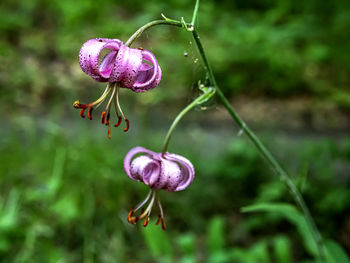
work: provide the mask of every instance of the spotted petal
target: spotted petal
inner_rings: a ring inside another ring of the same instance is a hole
[[[133,179],[131,180],[142,181],[142,179],[138,176],[136,176],[134,172],[132,174],[131,169],[131,162],[134,157],[139,154],[146,154],[150,156],[153,156],[155,153],[143,147],[136,147],[132,149],[126,154],[126,155],[124,159],[124,169],[129,178]]]
[[[140,68],[138,73],[137,80],[134,84],[132,88],[133,91],[138,92],[144,92],[157,86],[159,83],[161,79],[161,69],[154,55],[150,51],[146,50],[142,50],[142,56],[143,62]]]
[[[95,39],[91,39],[84,43],[84,44],[80,50],[79,57],[79,63],[82,69],[85,73],[93,78],[98,81],[103,82],[107,82],[109,77],[108,71],[110,71],[111,65],[114,62],[111,56],[116,54],[120,47],[121,41],[117,39],[97,38]],[[99,63],[101,52],[104,48],[111,50],[112,55],[108,54],[102,62],[99,68]]]
[[[175,162],[179,164],[181,168],[181,172],[180,176],[179,181],[174,191],[181,191],[185,189],[191,184],[193,180],[195,175],[195,171],[193,166],[191,162],[187,159],[186,158],[179,155],[170,153],[166,153],[164,156],[165,159]]]

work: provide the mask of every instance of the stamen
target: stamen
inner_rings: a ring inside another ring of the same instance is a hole
[[[96,106],[94,105],[99,104],[104,101],[106,97],[109,93],[111,89],[110,86],[110,84],[109,83],[105,90],[103,94],[102,94],[100,98],[93,102],[88,104],[80,104],[79,101],[75,101],[73,105],[74,108],[85,109],[89,107]]]
[[[164,219],[164,215],[162,206],[158,197],[157,202],[159,207],[160,213],[160,214],[156,223],[157,226],[161,221],[162,229],[165,230],[166,228]]]
[[[144,221],[143,225],[145,228],[148,224],[150,219],[149,216],[146,216],[145,220]]]
[[[80,116],[83,118],[85,118],[84,112],[85,110],[85,108],[81,108],[80,112]]]
[[[156,193],[154,190],[153,193],[152,198],[148,206],[144,212],[138,217],[138,221],[139,220],[143,218],[147,215],[148,216],[150,216],[150,213],[152,209],[155,199],[156,195]]]
[[[92,115],[93,107],[91,107],[93,106],[89,107],[88,112],[88,117],[91,121],[92,119]]]
[[[105,123],[105,119],[106,113],[104,110],[101,115],[101,123],[104,124]]]
[[[126,123],[126,127],[122,130],[125,132],[127,132],[129,128],[129,120],[128,119],[124,119]]]
[[[107,117],[105,123],[108,127],[110,123],[110,112],[108,112]]]
[[[135,209],[131,209],[129,212],[127,219],[128,222],[132,224],[137,224],[135,223],[143,218],[145,218],[142,226],[146,227],[148,224],[150,220],[150,217],[153,205],[156,198],[156,192],[151,189],[146,197]],[[144,210],[143,206],[147,203],[150,198],[151,194],[152,196],[152,197],[150,202],[145,210]],[[141,207],[141,212],[139,216],[134,216],[135,212],[140,209]]]
[[[130,224],[132,222],[133,214],[134,216],[134,211],[132,208],[129,212],[127,219],[127,220]]]
[[[166,227],[165,222],[163,218],[161,218],[162,229],[165,230],[166,230]]]
[[[144,206],[144,205],[149,199],[153,191],[154,190],[150,190],[145,199],[137,205],[137,206],[134,210],[135,212],[140,209],[140,208]],[[141,212],[141,213],[142,214],[144,211]]]
[[[119,87],[116,87],[116,96],[115,94],[116,99],[116,103],[119,111],[122,116],[122,117],[126,123],[126,128],[123,129],[124,132],[128,131],[129,127],[129,120],[125,118],[125,116],[121,108],[119,101]],[[118,127],[120,124],[118,121],[119,124]]]
[[[122,117],[120,116],[118,116],[118,121],[114,126],[114,127],[118,127],[121,123],[122,121]]]

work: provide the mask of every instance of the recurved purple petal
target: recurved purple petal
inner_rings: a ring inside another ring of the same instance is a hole
[[[193,180],[195,175],[195,171],[193,166],[191,162],[187,159],[186,158],[176,154],[169,153],[165,153],[164,156],[165,159],[178,163],[181,168],[181,172],[178,184],[175,189],[175,190],[172,191],[181,191],[185,189],[191,184]]]
[[[112,82],[120,82],[122,87],[132,88],[137,78],[138,72],[141,66],[142,62],[142,55],[141,50],[137,49],[133,49],[128,47],[124,45],[121,45],[115,62],[114,67],[111,73],[109,81]]]
[[[139,70],[138,74],[137,79],[132,88],[133,91],[138,92],[144,92],[155,87],[159,84],[161,77],[161,70],[159,65],[153,53],[147,50],[142,50],[142,56],[143,62]]]
[[[160,163],[157,161],[153,160],[150,156],[146,155],[144,156],[139,156],[134,159],[131,163],[131,167],[130,172],[132,179],[133,179],[137,181],[142,181],[147,185],[152,186],[153,183],[158,180],[158,179],[160,172]]]
[[[180,181],[181,175],[181,171],[177,163],[170,160],[168,160],[162,157],[161,160],[161,170],[159,184],[159,189],[165,189],[170,192],[175,191],[175,190],[178,185]]]
[[[108,81],[108,72],[110,67],[109,63],[112,63],[111,55],[109,54],[103,59],[101,63],[102,67],[102,70],[100,68],[99,63],[101,51],[106,48],[112,51],[118,51],[121,41],[117,39],[95,38],[97,39],[91,39],[84,43],[84,44],[80,50],[79,57],[79,63],[82,69],[85,73],[93,78],[98,81],[103,82]],[[105,58],[108,58],[108,60],[104,61]],[[101,71],[104,73],[101,75]]]
[[[155,153],[143,147],[134,147],[127,153],[124,159],[124,169],[129,178],[133,179],[131,180],[137,180],[135,181],[142,180],[136,177],[137,176],[132,175],[131,170],[131,162],[134,157],[139,154],[146,154],[150,156],[154,155]]]

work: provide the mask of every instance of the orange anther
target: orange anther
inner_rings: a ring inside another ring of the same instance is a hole
[[[104,110],[101,115],[101,123],[104,124],[105,123],[105,119],[106,113]]]
[[[148,224],[150,219],[147,215],[144,221],[143,225],[145,228]]]
[[[130,224],[132,219],[132,218],[134,214],[134,210],[132,209],[131,209],[128,214],[127,220]]]

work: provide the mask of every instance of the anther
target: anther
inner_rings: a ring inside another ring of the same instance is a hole
[[[145,227],[148,225],[150,218],[147,216],[146,215],[143,225]]]
[[[121,123],[122,121],[122,117],[120,116],[118,116],[118,121],[114,126],[114,127],[118,127]]]
[[[165,230],[166,230],[166,227],[165,222],[163,218],[161,218],[162,229]]]
[[[92,115],[93,107],[89,107],[88,112],[88,117],[91,121],[92,119]]]
[[[110,124],[110,114],[108,111],[107,117],[105,123],[107,126]]]
[[[155,224],[156,225],[158,225],[161,221],[161,216],[159,215],[157,220]]]
[[[73,105],[74,108],[80,108],[80,104],[79,101],[75,101]]]
[[[81,108],[80,112],[80,116],[83,118],[85,118],[84,112],[85,110],[85,108]]]
[[[106,113],[104,110],[101,115],[101,123],[104,124],[105,123],[105,119]]]
[[[132,209],[131,209],[128,214],[127,220],[130,224],[131,222],[131,220],[134,214],[134,210]]]
[[[125,119],[126,124],[126,128],[123,129],[124,132],[127,132],[129,128],[129,120],[127,119]]]

